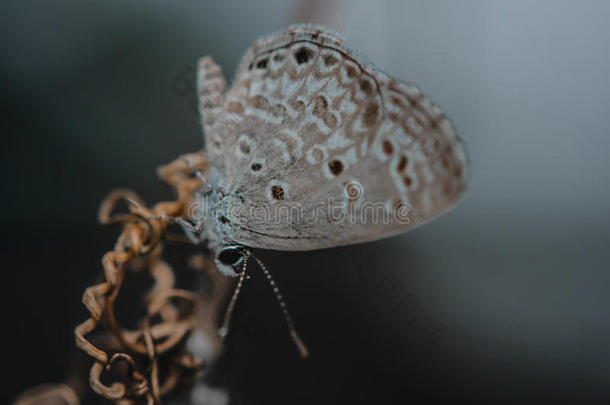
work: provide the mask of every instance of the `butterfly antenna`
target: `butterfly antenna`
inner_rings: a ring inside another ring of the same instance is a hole
[[[276,298],[279,304],[288,327],[290,335],[294,342],[301,356],[305,358],[309,356],[309,351],[297,333],[291,316],[288,311],[286,303],[283,298],[275,281],[262,261],[258,257],[251,255],[255,260],[264,273],[273,289]]]
[[[221,327],[218,332],[221,338],[226,337],[228,333],[232,314],[235,307],[236,303],[244,282],[246,275],[247,262],[250,255],[244,255],[242,266],[242,270],[240,274],[238,282],[230,301],[224,317],[223,323]]]

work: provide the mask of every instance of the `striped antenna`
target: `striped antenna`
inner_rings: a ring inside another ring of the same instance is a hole
[[[247,262],[250,255],[245,253],[242,265],[242,270],[236,287],[230,301],[229,305],[225,314],[222,326],[218,332],[220,337],[224,339],[227,335],[229,331],[230,322],[232,313],[235,307],[236,303],[244,282],[246,275]]]
[[[261,260],[257,256],[252,255],[264,273],[274,291],[275,296],[279,304],[288,327],[290,335],[294,342],[300,354],[303,358],[307,358],[309,355],[309,351],[297,333],[291,316],[288,311],[286,303],[275,281]]]

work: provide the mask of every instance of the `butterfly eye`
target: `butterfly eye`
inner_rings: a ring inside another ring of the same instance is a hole
[[[220,251],[217,259],[223,264],[228,266],[235,267],[239,265],[243,262],[245,255],[245,249],[240,246],[227,246]]]

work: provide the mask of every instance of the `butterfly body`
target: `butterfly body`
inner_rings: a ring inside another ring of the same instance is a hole
[[[225,93],[226,82],[219,67],[208,56],[200,61],[198,75],[199,100],[210,168],[206,174],[210,180],[209,187],[202,189],[200,197],[205,215],[203,237],[218,252],[228,245],[279,250],[310,250],[368,241],[408,231],[448,210],[459,200],[466,190],[468,163],[465,147],[442,111],[415,86],[392,78],[343,45],[343,39],[336,33],[316,25],[295,25],[281,32],[256,41],[243,58],[231,88]]]

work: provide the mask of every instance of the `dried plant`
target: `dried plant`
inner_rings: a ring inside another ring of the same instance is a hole
[[[102,260],[105,281],[84,290],[83,301],[91,316],[75,328],[76,345],[94,359],[89,375],[89,384],[95,392],[119,405],[159,404],[162,397],[182,382],[188,382],[201,375],[203,363],[185,348],[185,337],[194,330],[205,335],[213,353],[218,353],[221,345],[217,331],[218,317],[232,279],[223,276],[216,270],[213,261],[203,256],[194,257],[191,264],[204,272],[212,288],[206,288],[206,294],[174,288],[175,275],[171,267],[161,259],[164,240],[184,240],[168,231],[167,217],[186,217],[188,207],[192,204],[195,191],[202,185],[195,172],[207,170],[207,160],[202,151],[183,156],[158,170],[159,177],[176,191],[176,201],[161,202],[148,209],[135,193],[127,190],[116,190],[107,197],[100,207],[99,220],[104,224],[122,224],[122,231],[113,249],[105,254]],[[115,315],[115,304],[127,271],[144,272],[155,281],[145,300],[147,313],[136,330],[129,330],[120,326]],[[17,401],[18,405],[57,403],[73,405],[79,402],[70,386],[40,386],[27,392]],[[95,344],[86,336],[99,329],[100,323],[106,327],[96,335],[96,342],[101,341],[104,347]],[[119,201],[128,201],[128,212],[113,214]],[[109,385],[102,380],[114,380]]]

